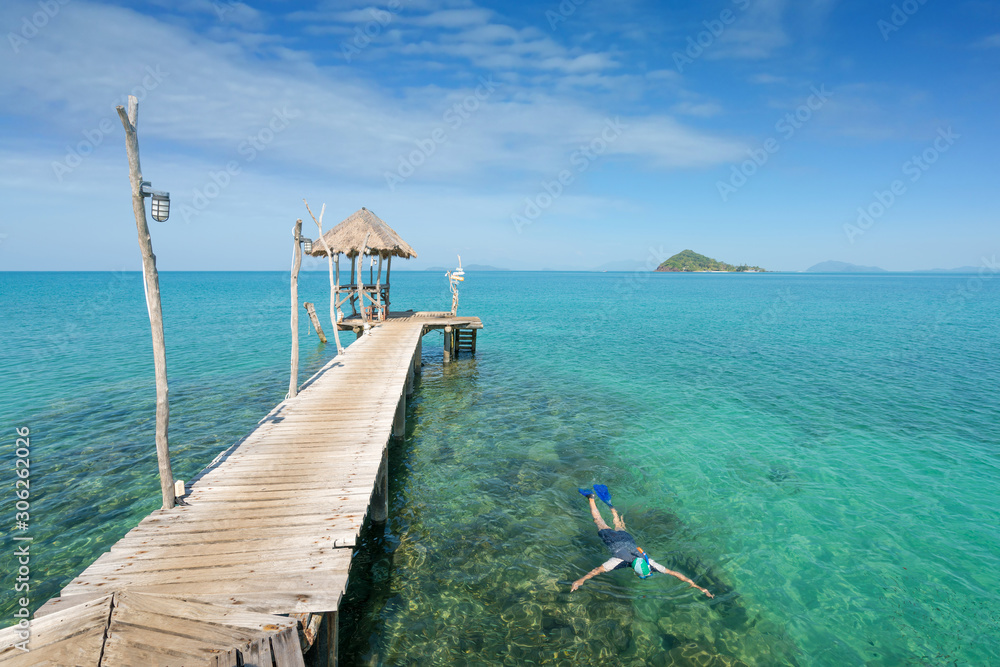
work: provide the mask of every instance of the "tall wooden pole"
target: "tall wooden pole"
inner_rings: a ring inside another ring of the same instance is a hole
[[[292,336],[291,359],[291,372],[288,397],[293,399],[297,394],[297,381],[299,361],[298,316],[298,293],[297,284],[302,255],[301,242],[302,219],[297,219],[294,226],[293,237],[293,263],[291,271],[291,322]]]
[[[144,289],[151,328],[154,358],[156,393],[156,426],[155,441],[161,486],[163,509],[169,509],[175,505],[174,483],[170,461],[168,440],[169,410],[165,344],[158,277],[145,210],[137,134],[138,99],[129,95],[127,112],[120,104],[116,109],[125,130],[133,206],[143,264]]]
[[[330,307],[330,315],[333,328],[334,337],[338,352],[338,355],[344,352],[339,336],[339,328],[336,315],[336,311],[337,305],[336,300],[339,295],[339,252],[338,255],[337,272],[336,281],[334,275],[334,262],[331,249],[327,243],[323,233],[322,221],[325,211],[325,203],[323,204],[319,218],[317,219],[310,209],[306,200],[304,200],[307,210],[317,226],[319,235],[317,243],[322,245],[326,253],[328,260],[328,268],[331,292]]]

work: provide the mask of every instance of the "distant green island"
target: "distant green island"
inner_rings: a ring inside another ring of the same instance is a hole
[[[688,249],[678,253],[666,260],[657,267],[656,272],[767,272],[758,266],[740,265],[731,265],[694,252]]]

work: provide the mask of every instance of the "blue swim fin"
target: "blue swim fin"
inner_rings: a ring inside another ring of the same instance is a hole
[[[601,500],[610,507],[613,507],[611,500],[611,496],[609,491],[606,485],[599,484],[595,484],[593,488],[594,492],[600,500]]]
[[[588,488],[581,488],[577,490],[579,490],[580,494],[587,498],[589,498],[593,497],[594,493]]]

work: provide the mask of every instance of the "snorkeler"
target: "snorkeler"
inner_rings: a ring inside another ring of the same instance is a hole
[[[611,503],[610,493],[605,485],[594,485],[593,489],[579,489],[580,493],[588,499],[592,516],[598,528],[598,534],[612,555],[611,559],[589,572],[572,584],[571,592],[576,590],[587,580],[599,574],[630,566],[640,578],[644,579],[652,575],[652,570],[671,575],[697,588],[710,598],[715,597],[707,589],[699,587],[692,580],[680,573],[669,570],[650,558],[642,549],[637,546],[633,537],[626,531],[624,522]],[[597,507],[595,499],[595,492],[611,510],[615,527],[614,531],[606,524]]]

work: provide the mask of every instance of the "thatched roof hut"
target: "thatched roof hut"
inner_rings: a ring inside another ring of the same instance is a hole
[[[362,208],[322,235],[333,254],[342,253],[353,259],[362,251],[361,245],[368,235],[368,241],[365,250],[366,254],[377,255],[382,258],[396,257],[407,258],[416,257],[417,253],[388,225],[369,209]],[[321,240],[317,239],[313,244],[310,255],[318,257],[326,257],[326,248]]]

